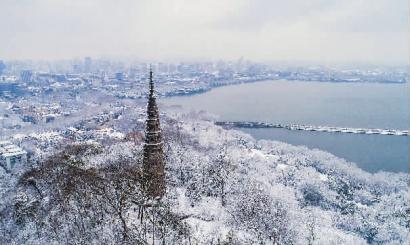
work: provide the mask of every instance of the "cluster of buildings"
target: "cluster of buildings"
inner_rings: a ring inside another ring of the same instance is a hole
[[[26,123],[37,124],[42,122],[47,123],[53,122],[56,118],[69,116],[74,110],[64,110],[59,103],[48,103],[33,105],[35,104],[30,104],[14,102],[9,104],[9,110],[20,117],[22,121]]]
[[[6,63],[6,69],[0,77],[0,90],[4,96],[20,96],[26,93],[37,96],[46,93],[54,93],[62,91],[69,91],[74,94],[84,90],[100,90],[114,95],[120,98],[139,98],[147,96],[146,92],[143,88],[150,66],[158,79],[157,93],[161,96],[170,96],[196,93],[207,91],[213,87],[246,82],[251,82],[266,79],[280,79],[310,81],[345,82],[378,82],[401,83],[408,81],[409,72],[404,68],[373,68],[361,69],[331,68],[319,66],[289,67],[278,67],[278,66],[253,63],[241,59],[231,62],[220,61],[216,62],[174,63],[126,63],[103,60],[95,60],[87,57],[82,60],[66,61],[51,63],[46,65],[41,63],[37,65],[30,63]],[[48,70],[43,72],[40,68]]]
[[[402,68],[390,68],[392,69],[384,68],[362,69],[352,68],[348,68],[340,69],[324,67],[313,67],[304,67],[292,68],[284,70],[279,71],[278,75],[281,79],[292,80],[309,81],[332,82],[353,82],[388,83],[404,83],[408,81],[409,75],[408,69],[404,67]]]
[[[16,134],[25,127],[32,127],[45,128],[58,120],[64,123],[57,138],[62,137],[70,137],[76,140],[115,138],[124,137],[110,127],[109,122],[120,118],[125,107],[121,104],[124,98],[143,102],[149,95],[146,84],[150,67],[156,75],[156,93],[159,97],[164,96],[179,96],[205,92],[215,87],[273,79],[312,81],[351,82],[378,82],[401,83],[406,82],[410,74],[406,68],[331,69],[324,67],[315,67],[311,66],[287,68],[271,65],[253,63],[242,59],[230,62],[191,62],[167,63],[163,62],[153,63],[132,62],[126,63],[86,57],[80,60],[69,60],[57,62],[44,62],[20,61],[0,62],[0,135],[11,135]],[[1,150],[3,167],[10,168],[18,162],[24,161],[25,151],[10,143],[2,143]],[[107,97],[114,98],[115,102],[105,101]],[[101,97],[100,101],[92,98],[97,95]],[[103,106],[107,106],[108,110],[100,110]],[[71,122],[67,126],[64,122]],[[93,128],[96,124],[99,128]]]
[[[246,82],[251,82],[266,79],[280,79],[310,81],[345,82],[379,82],[402,83],[407,81],[410,72],[405,68],[370,68],[362,69],[332,68],[319,66],[285,67],[254,63],[241,59],[231,62],[201,62],[189,63],[185,62],[175,63],[126,63],[103,60],[95,60],[87,56],[84,60],[64,61],[46,64],[20,63],[14,62],[6,65],[2,75],[0,75],[0,96],[19,96],[26,94],[37,96],[46,93],[55,93],[63,91],[69,91],[74,94],[84,90],[100,90],[114,95],[120,98],[139,98],[147,96],[143,86],[147,78],[148,70],[150,66],[158,79],[157,93],[161,96],[170,96],[203,92],[207,91],[213,87]]]

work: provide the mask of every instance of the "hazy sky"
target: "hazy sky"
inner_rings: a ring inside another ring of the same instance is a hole
[[[190,0],[0,0],[0,59],[60,59],[89,56],[94,57],[120,57],[156,60],[237,59],[242,56],[255,61],[278,61],[353,62],[396,64],[405,64],[409,62],[409,0],[403,0],[206,0],[202,1]]]

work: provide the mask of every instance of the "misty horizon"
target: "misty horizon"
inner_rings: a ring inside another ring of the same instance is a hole
[[[78,1],[52,1],[48,0],[18,1],[5,0],[0,3],[0,21],[4,24],[0,41],[0,60],[44,60],[81,59],[85,57],[127,60],[172,62],[179,61],[236,60],[241,57],[257,62],[277,62],[327,64],[362,64],[409,65],[409,2],[402,0],[397,1],[394,5],[388,0],[338,1],[326,1],[318,0],[308,3],[297,0],[287,2],[259,0],[255,1],[185,1],[181,0],[163,1],[98,1],[94,0]]]

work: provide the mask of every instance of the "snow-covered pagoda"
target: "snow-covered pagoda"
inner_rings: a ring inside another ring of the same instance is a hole
[[[143,159],[143,187],[146,194],[155,199],[161,198],[165,192],[165,180],[164,165],[163,142],[160,125],[159,113],[154,92],[153,72],[150,69],[149,78],[149,95],[147,109],[147,114],[145,134],[145,139]]]

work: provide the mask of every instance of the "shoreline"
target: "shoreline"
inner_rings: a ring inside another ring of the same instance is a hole
[[[228,86],[238,85],[252,83],[274,81],[282,81],[280,80],[291,82],[304,82],[308,83],[313,82],[321,83],[344,84],[346,83],[351,84],[378,84],[401,85],[409,83],[407,82],[401,82],[381,81],[377,82],[363,81],[336,80],[331,81],[311,80],[305,80],[289,79],[277,77],[267,77],[263,78],[259,78],[246,80],[229,80],[226,82],[219,82],[217,81],[209,83],[209,85],[204,87],[192,88],[184,88],[186,89],[181,88],[173,91],[169,91],[159,95],[164,98],[178,97],[187,96],[191,96],[206,93],[216,88]]]

